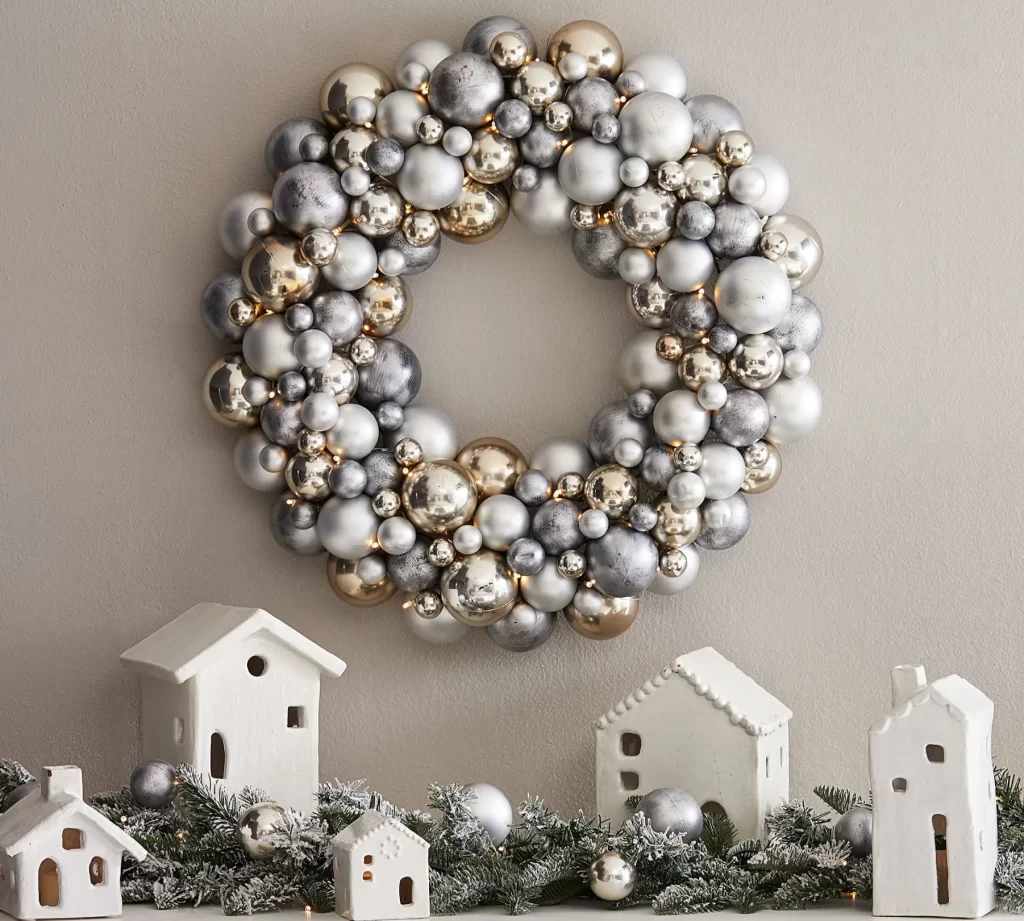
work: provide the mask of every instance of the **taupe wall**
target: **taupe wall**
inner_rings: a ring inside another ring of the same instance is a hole
[[[635,629],[618,641],[593,645],[565,630],[528,658],[498,652],[482,634],[449,649],[423,646],[405,633],[394,609],[346,610],[325,584],[322,561],[291,558],[273,544],[266,527],[267,501],[236,480],[229,460],[233,436],[206,417],[197,384],[218,348],[199,323],[196,300],[205,282],[224,262],[213,230],[220,204],[235,191],[266,185],[261,149],[267,132],[287,115],[314,113],[320,79],[339,62],[366,57],[389,68],[409,40],[436,35],[457,44],[473,20],[498,9],[483,3],[230,2],[102,3],[11,0],[0,11],[0,217],[3,233],[0,357],[2,602],[0,606],[0,754],[36,764],[79,762],[92,790],[122,782],[137,757],[137,688],[116,663],[120,652],[199,599],[265,606],[350,662],[348,674],[324,688],[322,775],[367,778],[395,800],[418,805],[431,779],[491,780],[513,795],[542,793],[557,807],[590,807],[593,791],[592,719],[680,652],[712,642],[791,705],[795,792],[827,780],[866,789],[866,727],[886,706],[889,665],[922,660],[934,675],[957,670],[997,701],[996,758],[1024,769],[1024,740],[1015,728],[1022,690],[1019,649],[1021,402],[1024,285],[1019,58],[1024,12],[1018,4],[854,3],[522,2],[507,11],[524,18],[541,38],[564,21],[589,14],[615,27],[628,51],[670,49],[684,60],[693,92],[718,92],[738,103],[759,146],[780,156],[793,177],[791,209],[813,221],[826,243],[826,264],[810,291],[826,313],[826,340],[813,357],[828,416],[813,441],[787,453],[781,485],[755,502],[753,530],[736,550],[705,555],[699,584],[675,601],[647,600]],[[417,309],[405,336],[424,360],[423,401],[442,401],[458,421],[463,438],[502,433],[528,450],[553,433],[582,433],[592,412],[618,393],[612,370],[618,345],[631,329],[619,286],[584,277],[567,247],[529,238],[512,220],[498,240],[476,249],[447,244],[436,270],[412,282]]]

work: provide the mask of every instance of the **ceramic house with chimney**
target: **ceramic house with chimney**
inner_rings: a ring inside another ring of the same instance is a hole
[[[43,767],[38,787],[0,815],[0,909],[19,919],[91,918],[120,916],[122,909],[120,877],[123,852],[127,851],[137,862],[146,859],[146,849],[83,800],[82,774],[78,766]]]
[[[346,664],[262,609],[201,603],[169,623],[120,656],[125,666],[141,675],[142,705],[142,758],[190,763],[222,781],[231,792],[248,785],[264,789],[275,802],[304,811],[313,809],[318,782],[318,740],[320,676],[339,677]]]
[[[428,843],[397,820],[371,809],[333,838],[333,859],[337,913],[350,921],[395,921],[428,917],[430,913],[428,878]]]
[[[994,704],[984,693],[956,674],[928,683],[923,666],[899,666],[892,671],[892,710],[869,730],[869,753],[873,808],[873,911],[874,915],[976,918],[993,910],[995,899],[993,877],[997,856],[997,819],[991,750]]]
[[[693,794],[706,812],[725,812],[737,828],[740,839],[764,837],[766,815],[789,796],[788,724],[793,713],[782,703],[710,646],[682,655],[600,718],[596,725],[597,812],[615,826],[633,814],[625,800],[661,787],[674,787]]]

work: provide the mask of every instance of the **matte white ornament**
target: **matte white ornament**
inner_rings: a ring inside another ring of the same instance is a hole
[[[38,787],[0,816],[0,909],[18,919],[115,917],[122,914],[120,879],[122,852],[127,851],[138,861],[146,860],[147,852],[141,845],[83,800],[82,772],[77,766],[43,767]]]
[[[430,913],[428,882],[428,843],[397,820],[371,809],[336,835],[332,843],[336,912],[350,921],[395,921],[428,917]]]
[[[704,809],[721,807],[736,826],[739,839],[764,837],[766,814],[789,797],[788,725],[792,711],[710,646],[681,656],[600,718],[596,723],[597,811],[615,827],[632,814],[624,801],[631,795],[642,795],[661,787],[674,787],[692,794]],[[671,587],[661,586],[660,593],[671,594]],[[727,772],[720,769],[724,762],[732,766]]]
[[[262,609],[200,603],[121,655],[121,663],[142,677],[142,759],[191,764],[223,781],[230,793],[248,785],[266,790],[274,802],[306,812],[314,807],[318,782],[318,722],[320,675],[341,676],[345,663]]]
[[[955,673],[927,685],[923,666],[907,665],[892,669],[892,711],[869,729],[869,754],[873,808],[873,911],[874,915],[978,918],[992,910],[995,903],[993,877],[997,855],[997,820],[991,752],[993,703],[985,694]],[[937,835],[945,836],[945,851],[935,847]]]

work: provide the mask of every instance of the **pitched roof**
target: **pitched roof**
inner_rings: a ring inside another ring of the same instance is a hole
[[[36,789],[15,804],[0,817],[0,849],[13,856],[31,846],[52,836],[58,836],[73,817],[78,817],[140,861],[146,859],[147,851],[125,832],[80,798],[70,793],[60,793],[44,799],[41,790]]]
[[[735,665],[711,647],[704,647],[677,658],[653,678],[616,705],[596,722],[597,729],[605,729],[639,704],[675,676],[687,682],[696,694],[707,699],[715,708],[723,710],[734,725],[739,725],[751,736],[767,735],[788,722],[793,714],[788,708]]]
[[[394,818],[386,816],[375,810],[369,809],[358,819],[339,832],[332,840],[333,847],[348,851],[352,850],[360,846],[378,830],[384,828],[400,833],[425,847],[429,847],[429,843],[410,829]]]
[[[321,672],[338,678],[346,668],[345,662],[322,648],[264,610],[257,608],[228,606],[214,603],[199,603],[121,655],[120,660],[129,668],[140,673],[181,684],[218,659],[233,646],[253,635],[265,634],[317,666]]]
[[[881,734],[888,730],[893,723],[908,716],[918,707],[931,701],[943,708],[956,720],[961,722],[975,720],[992,721],[994,710],[994,704],[985,694],[969,682],[958,675],[954,674],[940,679],[930,684],[909,700],[895,708],[871,727],[870,734]]]

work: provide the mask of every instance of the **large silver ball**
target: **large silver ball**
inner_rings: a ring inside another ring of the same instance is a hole
[[[608,404],[598,411],[592,419],[588,429],[587,444],[592,456],[600,464],[613,463],[615,446],[624,439],[634,439],[645,449],[651,444],[653,437],[650,419],[637,419],[629,413],[628,401],[624,400]]]
[[[396,73],[401,75],[410,64],[417,64],[422,66],[429,74],[440,61],[451,55],[455,50],[445,42],[437,39],[420,39],[412,42],[404,48],[398,57],[396,65]]]
[[[321,269],[323,276],[332,287],[347,291],[357,290],[365,286],[377,271],[377,253],[371,241],[358,232],[351,231],[342,233],[336,237],[337,247],[333,260]]]
[[[334,424],[326,433],[327,446],[334,455],[343,459],[362,460],[376,447],[379,436],[379,428],[375,417],[369,410],[357,403],[348,403],[338,407],[338,415]]]
[[[551,499],[540,506],[534,516],[531,527],[532,536],[549,555],[558,556],[567,550],[581,547],[585,541],[579,526],[579,518],[584,507],[575,501]]]
[[[679,387],[680,383],[677,370],[677,363],[663,359],[656,351],[656,345],[662,334],[657,328],[639,332],[630,339],[619,354],[618,366],[619,378],[624,390],[629,393],[646,388],[659,396]]]
[[[565,232],[572,228],[570,213],[574,203],[561,187],[556,169],[542,169],[538,185],[530,191],[525,192],[513,187],[510,197],[511,208],[517,219],[532,232],[544,235]]]
[[[761,218],[751,206],[728,200],[720,203],[714,208],[714,228],[706,239],[707,244],[716,257],[732,259],[756,254],[761,234]]]
[[[321,507],[316,526],[317,533],[323,546],[332,554],[343,559],[360,560],[375,550],[376,534],[381,520],[374,511],[372,501],[368,496],[362,495],[350,499],[330,498]]]
[[[703,461],[697,475],[704,481],[706,498],[710,500],[728,499],[739,491],[743,483],[746,471],[742,455],[737,449],[727,444],[712,442],[702,445]]]
[[[671,290],[679,292],[693,292],[703,287],[709,282],[715,271],[714,256],[706,243],[699,240],[691,240],[679,237],[666,242],[658,252],[656,263],[658,277],[665,286]]]
[[[770,261],[759,256],[747,256],[730,263],[721,273],[716,280],[713,298],[721,318],[740,333],[765,333],[780,323],[792,304],[792,289],[784,271]]]
[[[530,530],[530,515],[526,506],[517,498],[510,495],[499,494],[485,498],[477,507],[474,523],[482,537],[484,546],[491,550],[506,551],[514,541],[527,535]]]
[[[220,213],[218,225],[218,233],[222,248],[228,255],[237,260],[241,260],[256,241],[255,235],[249,230],[248,223],[249,214],[258,209],[271,208],[271,197],[262,191],[250,191],[237,194],[229,200]]]
[[[277,498],[270,508],[270,531],[276,542],[283,548],[295,554],[306,556],[319,554],[324,551],[315,527],[301,528],[296,526],[292,513],[296,500],[294,494],[289,490],[285,490]]]
[[[314,162],[304,162],[291,167],[282,174],[275,183],[272,196],[273,211],[279,222],[299,236],[317,228],[334,229],[343,223],[348,213],[348,197],[343,190],[339,174],[329,166]]]
[[[672,457],[672,450],[668,445],[659,444],[649,447],[644,453],[644,457],[640,466],[640,476],[643,482],[652,489],[660,493],[665,491],[668,484],[678,471]]]
[[[385,446],[391,450],[402,440],[408,438],[417,442],[420,446],[424,461],[443,459],[454,459],[459,449],[458,433],[454,421],[445,411],[430,405],[419,404],[405,407],[403,422],[398,428],[385,434]]]
[[[637,813],[643,813],[655,831],[677,835],[687,842],[696,841],[702,833],[704,821],[700,803],[691,795],[676,788],[658,788],[645,795],[637,807]]]
[[[287,371],[296,370],[301,366],[293,351],[296,335],[287,328],[284,318],[281,314],[264,314],[256,319],[247,329],[243,338],[242,349],[246,364],[259,375],[274,381]]]
[[[753,206],[759,215],[763,217],[776,214],[784,208],[788,199],[790,188],[790,183],[788,173],[780,161],[772,155],[757,151],[750,159],[747,165],[758,169],[766,178],[766,191]]]
[[[344,291],[325,291],[312,299],[310,306],[313,312],[313,326],[328,336],[334,346],[347,345],[360,334],[363,319],[360,305],[355,296]]]
[[[572,127],[575,132],[590,133],[593,128],[595,119],[602,115],[616,115],[620,106],[620,100],[618,92],[610,82],[601,78],[587,77],[571,84],[565,92],[564,100],[572,112]]]
[[[412,245],[402,230],[398,230],[384,240],[382,246],[387,249],[394,249],[400,252],[405,260],[405,270],[401,273],[403,276],[420,274],[432,266],[439,256],[441,244],[441,234],[437,235],[431,242],[424,245]]]
[[[490,46],[493,40],[499,33],[512,32],[520,36],[525,43],[528,50],[528,56],[534,59],[537,55],[537,46],[536,41],[526,26],[521,22],[513,17],[502,15],[495,15],[484,18],[473,25],[467,33],[463,41],[462,50],[484,56],[488,55]]]
[[[170,805],[176,793],[175,784],[176,767],[167,761],[141,761],[133,770],[130,776],[129,785],[132,798],[138,806],[153,809],[163,809]]]
[[[518,143],[521,156],[525,163],[542,169],[553,167],[557,165],[564,150],[571,140],[571,135],[567,132],[553,131],[540,119],[536,119],[519,139]]]
[[[696,544],[706,549],[718,550],[731,548],[746,535],[750,524],[750,510],[746,498],[741,492],[727,498],[705,502],[703,509],[703,525],[700,533],[696,539]]]
[[[816,383],[809,376],[796,379],[784,378],[761,392],[767,404],[770,420],[765,437],[775,445],[792,444],[805,438],[817,428],[823,412],[822,394]]]
[[[524,137],[530,129],[533,122],[533,117],[528,105],[520,99],[506,99],[496,108],[493,125],[503,137],[515,139]]]
[[[619,176],[619,168],[623,160],[622,154],[615,145],[601,143],[591,138],[581,137],[565,148],[558,165],[558,178],[563,189],[570,198],[581,204],[596,205],[611,201],[622,187],[622,182]]]
[[[260,455],[264,448],[272,444],[261,429],[254,428],[243,433],[236,443],[233,453],[233,462],[235,470],[246,485],[255,490],[268,492],[279,490],[285,485],[283,471],[269,472],[260,463]]]
[[[626,243],[611,224],[602,224],[593,228],[573,230],[571,241],[573,254],[577,262],[588,274],[601,279],[613,280],[619,278],[618,261]]]
[[[377,108],[374,126],[380,136],[398,141],[405,148],[410,148],[418,142],[415,126],[419,119],[428,114],[430,110],[426,99],[419,93],[406,90],[400,90],[390,94],[383,99]]]
[[[463,639],[470,632],[470,628],[464,624],[457,621],[447,609],[443,609],[438,616],[428,619],[421,617],[410,603],[403,613],[403,618],[407,626],[414,636],[423,641],[438,645],[447,645]]]
[[[776,214],[766,219],[760,239],[760,251],[763,256],[773,261],[785,271],[794,290],[806,285],[816,276],[823,258],[823,247],[819,234],[809,222],[794,215]]]
[[[260,416],[260,423],[262,430],[269,440],[275,444],[288,446],[295,445],[304,427],[300,416],[301,404],[297,402],[289,402],[279,395],[263,406]]]
[[[714,155],[718,139],[724,132],[734,130],[744,130],[745,126],[741,114],[731,103],[721,97],[713,95],[701,95],[692,97],[685,102],[692,118],[693,124],[693,145],[701,153]]]
[[[419,360],[411,348],[396,339],[387,338],[376,340],[376,354],[372,361],[359,369],[359,386],[358,393],[360,401],[373,408],[390,401],[404,407],[417,395],[422,381],[422,372]]]
[[[624,71],[641,74],[646,90],[664,93],[681,100],[685,99],[688,85],[686,74],[681,64],[670,55],[662,52],[645,52],[635,57],[625,66]]]
[[[585,478],[594,468],[596,464],[586,445],[581,441],[566,437],[555,437],[544,442],[536,448],[530,459],[530,468],[544,473],[552,483],[557,481],[564,473],[576,473]]]
[[[264,153],[266,167],[272,178],[277,179],[283,172],[307,159],[302,153],[301,148],[302,142],[307,136],[314,135],[329,141],[331,137],[331,131],[319,120],[306,117],[293,117],[279,124],[268,137]]]
[[[835,836],[837,840],[849,843],[852,856],[859,858],[865,858],[871,855],[872,851],[873,823],[873,813],[870,807],[862,806],[855,806],[842,815],[835,825]]]
[[[603,594],[613,597],[625,597],[638,595],[648,587],[657,573],[659,555],[657,546],[651,537],[626,526],[615,524],[603,536],[587,543],[588,576]]]
[[[641,157],[651,166],[657,166],[664,162],[680,160],[686,153],[693,138],[693,124],[687,106],[680,99],[663,92],[649,91],[633,97],[623,106],[618,116],[621,130],[617,145],[624,155]]]
[[[470,783],[465,788],[474,795],[468,805],[469,810],[481,824],[495,845],[499,845],[506,839],[514,821],[513,809],[508,799],[502,791],[493,785],[484,783]]]
[[[699,570],[699,555],[696,549],[690,544],[677,549],[685,556],[686,566],[678,576],[670,576],[662,573],[660,569],[647,590],[652,593],[664,596],[674,595],[686,589],[696,580]]]
[[[537,648],[549,639],[553,632],[557,622],[557,613],[540,611],[523,602],[515,605],[505,617],[486,628],[487,635],[496,645],[507,651],[524,652]]]
[[[823,332],[823,322],[821,312],[814,302],[801,293],[793,293],[791,305],[775,328],[767,334],[777,342],[784,351],[798,349],[808,354],[812,353],[820,342]]]
[[[412,549],[399,556],[388,556],[386,560],[387,570],[389,580],[404,591],[417,592],[426,590],[436,585],[442,571],[429,560],[430,541],[424,537],[419,537],[416,541]]]
[[[486,123],[504,97],[504,83],[500,71],[483,55],[470,52],[457,52],[439,62],[430,75],[428,96],[430,108],[448,123],[465,127],[478,127]]]
[[[669,392],[659,400],[653,414],[653,424],[654,430],[660,440],[671,445],[678,445],[682,443],[700,443],[707,433],[710,426],[710,418],[708,413],[699,403],[695,392],[686,389]]]
[[[212,335],[224,342],[235,343],[241,342],[246,329],[237,325],[230,320],[228,310],[231,302],[238,298],[246,297],[247,293],[238,272],[220,272],[205,286],[200,299],[200,314],[203,322]]]
[[[409,204],[416,208],[427,210],[437,210],[453,202],[460,194],[465,176],[461,161],[447,153],[440,145],[415,144],[406,151],[405,160],[397,176],[398,189]]]
[[[726,444],[736,447],[746,447],[759,440],[767,432],[770,420],[768,406],[764,398],[758,393],[751,390],[735,389],[730,391],[724,405],[712,416],[712,426],[715,433]]]
[[[578,586],[578,579],[563,576],[558,570],[557,560],[553,557],[547,557],[543,567],[537,574],[522,576],[520,580],[520,591],[525,602],[538,610],[551,613],[556,612],[567,606],[572,601]]]

